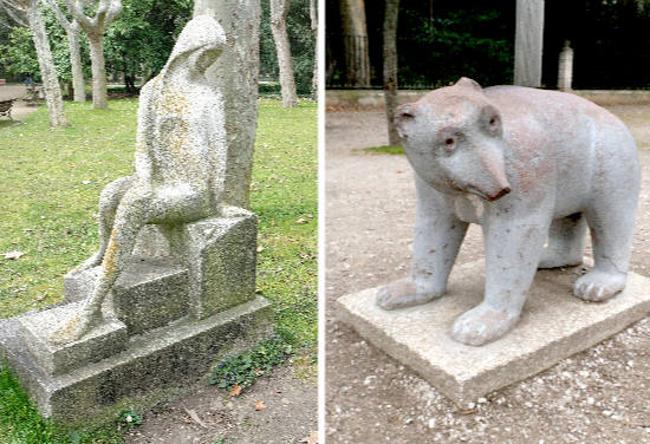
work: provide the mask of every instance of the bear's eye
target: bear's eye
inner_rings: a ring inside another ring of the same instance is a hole
[[[448,137],[444,139],[444,147],[447,152],[451,152],[454,151],[455,147],[455,139],[452,137]]]
[[[496,117],[492,117],[489,122],[490,126],[494,126],[496,123],[497,122]]]
[[[445,144],[448,146],[453,145],[454,143],[454,139],[452,138],[448,138],[445,140]]]

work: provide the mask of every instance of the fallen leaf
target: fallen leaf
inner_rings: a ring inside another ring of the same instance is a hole
[[[241,394],[242,388],[239,384],[234,384],[236,385],[233,385],[229,393],[230,397],[237,397]]]
[[[85,180],[81,182],[83,185],[88,185],[92,183],[90,180]]]
[[[309,435],[301,440],[300,442],[306,444],[318,444],[318,432],[316,431],[311,431]]]
[[[258,246],[257,248],[257,252],[260,253],[264,251],[266,249],[262,246]]]
[[[25,254],[21,251],[15,250],[5,253],[4,254],[4,258],[8,260],[16,260]]]
[[[255,404],[255,410],[257,411],[261,411],[267,408],[266,407],[266,406],[262,400],[257,400]]]
[[[192,420],[198,424],[202,427],[206,429],[209,427],[200,419],[198,415],[194,410],[190,410],[186,408],[184,408],[184,409],[188,415],[192,418]]]
[[[308,220],[303,217],[299,217],[301,218],[297,219],[295,223],[298,224],[305,224],[309,222]]]

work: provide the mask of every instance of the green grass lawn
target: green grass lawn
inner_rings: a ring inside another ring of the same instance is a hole
[[[385,145],[383,146],[364,148],[361,151],[368,154],[378,154],[399,155],[403,155],[404,151],[402,147],[398,146]]]
[[[97,249],[96,213],[99,193],[108,182],[132,172],[137,100],[111,101],[109,110],[90,110],[88,105],[66,104],[66,113],[71,123],[70,128],[49,130],[46,111],[42,108],[28,117],[23,125],[0,128],[0,158],[3,162],[0,183],[0,317],[9,317],[62,300],[63,274]],[[259,218],[258,290],[273,303],[276,315],[276,330],[282,338],[300,351],[298,355],[314,365],[316,354],[317,326],[317,128],[315,103],[303,101],[298,108],[284,110],[278,100],[261,100],[251,198],[252,208]],[[8,372],[0,370],[0,443],[119,442],[119,435],[111,428],[88,435],[60,436],[60,431],[39,417]],[[4,259],[4,252],[19,251],[24,254],[16,260]]]

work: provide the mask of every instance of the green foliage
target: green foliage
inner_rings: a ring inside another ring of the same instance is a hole
[[[27,28],[19,27],[15,27],[9,32],[7,42],[0,46],[0,65],[2,65],[5,73],[13,77],[20,77],[27,73],[39,74],[39,67],[32,39],[32,34]],[[41,77],[40,76],[34,79],[36,80]]]
[[[116,20],[107,30],[105,40],[105,55],[109,71],[123,73],[126,81],[127,90],[134,93],[136,77],[148,79],[154,76],[161,70],[173,47],[176,38],[184,25],[191,17],[193,4],[192,0],[171,0],[167,1],[155,0],[129,0],[123,2],[123,10]]]
[[[311,94],[315,44],[315,38],[311,28],[311,21],[309,13],[309,0],[295,0],[291,2],[287,22],[287,26],[290,42],[296,87],[298,94],[305,95]],[[260,33],[260,74],[262,78],[278,79],[279,75],[276,51],[270,25],[270,8],[268,0],[261,1],[262,9],[262,19]]]
[[[35,82],[41,82],[38,61],[31,32],[28,28],[20,27],[15,27],[10,30],[8,43],[0,44],[0,68],[17,80],[22,80],[30,73]],[[58,77],[63,83],[72,80],[71,66],[69,56],[69,48],[66,33],[58,23],[54,14],[49,8],[42,8],[42,12]],[[79,39],[81,47],[82,64],[85,68],[84,73],[87,78],[90,74],[90,61],[86,41],[82,32]]]
[[[250,387],[257,379],[266,374],[276,366],[284,362],[293,352],[292,347],[279,337],[274,337],[259,344],[252,350],[231,358],[219,364],[214,370],[210,378],[209,382],[223,389],[228,389],[238,384],[242,388]]]
[[[126,90],[133,94],[137,88],[136,79],[148,80],[157,74],[163,67],[183,26],[192,16],[193,0],[123,0],[123,11],[106,31],[104,43],[107,73],[124,74]],[[287,23],[291,46],[298,94],[309,95],[311,88],[315,41],[309,15],[309,0],[294,0],[291,5]],[[28,29],[18,27],[11,29],[9,40],[0,38],[0,70],[20,80],[26,72],[33,74],[35,80],[39,81],[38,65],[31,35]],[[57,22],[53,12],[47,8],[42,9],[57,71],[61,80],[66,81],[72,79],[67,38],[63,29]],[[260,72],[263,79],[277,80],[279,75],[275,47],[271,33],[268,0],[263,0],[262,4],[262,20],[260,34]],[[86,78],[90,78],[90,62],[86,37],[81,31],[82,57]]]
[[[370,154],[380,154],[399,155],[403,155],[405,150],[400,146],[396,146],[384,145],[386,146],[371,147],[362,149],[364,152]]]
[[[482,6],[436,10],[436,15],[431,19],[407,10],[400,22],[401,29],[417,29],[418,31],[398,39],[399,75],[401,84],[416,87],[443,86],[455,82],[461,76],[470,77],[485,85],[511,83],[514,58],[513,42],[508,26],[504,24],[503,12],[499,9]]]
[[[129,430],[138,426],[143,423],[143,417],[136,412],[132,410],[123,410],[118,416],[118,428],[123,429]]]

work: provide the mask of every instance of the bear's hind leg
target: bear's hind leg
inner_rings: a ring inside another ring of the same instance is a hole
[[[548,244],[544,249],[538,268],[543,269],[565,267],[580,265],[583,261],[583,257],[587,225],[585,219],[581,213],[576,213],[569,216],[559,219],[553,221],[549,230]]]
[[[588,223],[590,227],[594,253],[594,267],[586,274],[578,279],[574,286],[574,295],[584,300],[591,301],[605,301],[624,289],[626,282],[632,238],[634,230],[634,216],[636,204],[636,196],[632,189],[626,198],[610,198],[591,209],[586,214]]]

